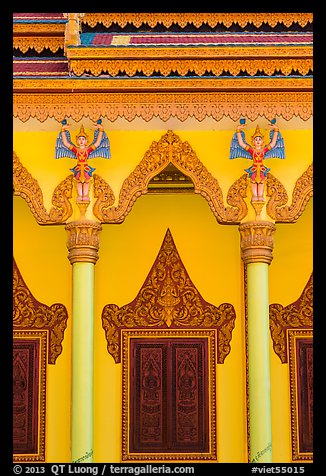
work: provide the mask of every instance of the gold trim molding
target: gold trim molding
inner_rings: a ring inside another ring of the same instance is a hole
[[[245,27],[248,23],[252,23],[256,27],[260,27],[264,22],[273,27],[280,23],[288,27],[297,22],[301,26],[305,26],[313,21],[313,13],[213,13],[184,13],[182,12],[178,13],[86,13],[81,22],[93,27],[100,23],[109,28],[113,23],[123,27],[130,23],[139,28],[144,22],[153,28],[158,24],[162,24],[169,29],[174,23],[184,28],[188,23],[192,23],[195,27],[199,27],[204,24],[208,24],[211,28],[216,27],[219,23],[229,27],[236,22],[240,27]]]
[[[99,257],[98,253],[100,242],[99,237],[99,233],[102,229],[101,224],[90,220],[85,220],[81,221],[74,221],[67,224],[65,228],[68,233],[67,247],[69,252],[68,257],[71,264],[82,262],[86,262],[96,264]]]
[[[92,53],[89,53],[90,57],[86,59],[74,59],[69,56],[69,66],[70,72],[80,77],[85,73],[90,73],[95,76],[99,76],[102,74],[108,74],[114,77],[119,75],[122,70],[127,76],[131,77],[140,72],[148,76],[158,72],[163,76],[167,76],[173,72],[176,72],[182,76],[187,75],[190,70],[201,77],[207,71],[217,77],[223,74],[223,72],[229,72],[232,76],[236,76],[240,73],[246,71],[247,75],[253,76],[259,72],[272,76],[276,70],[280,70],[285,76],[289,76],[293,70],[298,72],[303,75],[307,75],[313,68],[313,63],[312,59],[299,59],[295,58],[279,59],[252,59],[202,59],[198,58],[184,59],[179,58],[173,59],[166,58],[162,59],[152,59],[147,57],[147,54],[141,51],[142,59],[134,58],[134,51],[132,58],[122,59],[102,59],[94,58]],[[174,55],[173,51],[164,53]],[[247,50],[246,55],[250,54]],[[88,53],[82,50],[84,54]]]
[[[48,213],[46,209],[45,210],[42,191],[36,179],[28,171],[26,167],[22,165],[19,158],[15,152],[13,152],[13,184],[14,194],[22,197],[27,203],[33,215],[38,223],[42,225],[57,224],[63,224],[72,215],[73,211],[70,201],[72,196],[73,182],[73,175],[71,174],[64,179],[54,190],[52,197],[52,202],[53,206]]]
[[[312,273],[299,299],[293,303],[285,307],[280,304],[271,304],[269,307],[271,337],[273,342],[273,347],[275,352],[279,357],[282,363],[288,363],[288,357],[287,347],[288,343],[288,329],[313,329],[313,275]]]
[[[203,196],[207,201],[218,222],[234,224],[239,223],[247,214],[247,206],[244,200],[246,196],[247,182],[246,173],[233,184],[228,193],[227,198],[228,207],[224,207],[222,191],[216,178],[214,178],[198,158],[196,154],[187,141],[183,142],[172,130],[168,130],[159,141],[153,141],[149,149],[140,163],[124,182],[120,191],[119,202],[116,207],[110,206],[113,196],[108,200],[99,189],[100,186],[98,180],[94,180],[94,194],[98,197],[93,210],[95,216],[102,223],[122,223],[130,211],[137,198],[148,191],[148,184],[151,179],[171,163],[192,180],[195,187],[195,192]],[[102,178],[101,188],[104,182]]]
[[[240,245],[242,258],[245,265],[252,263],[258,263],[256,262],[271,264],[273,257],[272,253],[274,245],[274,235],[276,227],[273,223],[266,221],[254,221],[252,222],[247,222],[240,224],[239,228],[240,236]]]
[[[102,326],[105,332],[107,343],[107,350],[118,364],[121,358],[121,333],[123,329],[149,329],[158,328],[158,331],[170,329],[208,328],[217,330],[217,363],[222,364],[232,348],[230,344],[236,316],[234,308],[230,303],[224,303],[217,307],[204,301],[199,292],[190,279],[177,251],[170,231],[168,229],[157,257],[142,287],[134,300],[121,308],[114,304],[105,305],[102,312]]]
[[[13,114],[23,122],[32,117],[43,123],[49,116],[60,122],[67,117],[79,122],[84,116],[95,122],[100,117],[105,117],[112,122],[121,117],[129,121],[139,117],[147,121],[157,117],[164,121],[174,117],[183,122],[190,116],[200,121],[207,117],[211,117],[217,121],[228,115],[232,120],[236,121],[243,116],[253,121],[262,116],[272,120],[276,115],[288,120],[295,116],[297,116],[304,120],[311,118],[313,101],[312,92],[297,91],[293,92],[267,91],[202,92],[198,91],[194,94],[190,92],[159,92],[154,93],[142,92],[107,92],[89,91],[85,93],[69,93],[51,92],[30,94],[26,93],[13,93]]]
[[[44,49],[48,48],[52,53],[56,53],[60,48],[63,49],[64,45],[63,38],[55,36],[53,37],[41,37],[19,36],[14,36],[13,39],[13,47],[19,50],[23,53],[25,53],[30,49],[35,49],[36,53],[41,53]]]
[[[64,332],[67,326],[68,313],[66,307],[62,304],[56,303],[49,306],[43,304],[36,300],[25,283],[17,266],[14,260],[13,273],[13,313],[13,329],[18,331],[29,330],[43,330],[47,331],[49,336],[48,359],[48,364],[55,364],[56,360],[62,351],[62,344],[64,336]]]
[[[216,416],[216,331],[208,329],[166,330],[128,330],[126,329],[122,331],[122,461],[130,461],[134,462],[151,461],[185,462],[189,461],[194,462],[217,461],[217,439]],[[166,338],[175,338],[206,338],[208,341],[208,376],[207,374],[210,407],[209,418],[209,453],[144,453],[138,454],[130,452],[128,439],[129,435],[129,411],[130,405],[129,400],[130,374],[132,370],[129,363],[130,347],[130,338],[154,338],[158,340]]]
[[[271,197],[267,203],[266,208],[268,215],[278,223],[296,222],[303,212],[306,206],[313,194],[313,166],[312,163],[296,182],[292,195],[292,202],[289,206],[285,204],[288,202],[288,195],[284,186],[276,177],[269,173],[267,176],[267,188],[266,190],[267,196]]]

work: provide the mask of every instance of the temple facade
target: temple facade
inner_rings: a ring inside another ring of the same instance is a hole
[[[312,221],[313,173],[312,91],[313,59],[313,16],[308,13],[14,13],[13,18],[13,243],[13,390],[13,445],[15,462],[136,463],[308,463],[313,461],[313,244]]]

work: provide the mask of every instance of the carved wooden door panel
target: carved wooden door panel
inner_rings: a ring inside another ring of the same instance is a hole
[[[207,339],[193,339],[169,338],[155,339],[143,338],[135,338],[130,341],[131,360],[130,387],[130,452],[183,452],[207,452],[209,444],[209,422],[208,387],[207,381],[208,371]]]

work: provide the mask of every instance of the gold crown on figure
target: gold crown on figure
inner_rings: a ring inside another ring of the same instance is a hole
[[[87,141],[88,139],[88,134],[85,132],[83,124],[82,124],[80,129],[77,135],[76,136],[76,140],[80,137],[85,137]]]
[[[259,124],[258,126],[257,124],[256,129],[253,135],[252,136],[252,140],[253,140],[257,137],[261,137],[262,139],[264,138],[264,134],[261,131],[259,127]]]

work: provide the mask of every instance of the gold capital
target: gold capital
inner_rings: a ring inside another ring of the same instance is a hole
[[[99,257],[98,253],[100,241],[99,238],[99,233],[102,229],[101,223],[89,220],[85,220],[83,221],[77,221],[67,224],[65,228],[68,233],[67,247],[69,251],[68,258],[71,264],[78,262],[86,262],[96,264]]]
[[[272,254],[274,243],[274,234],[276,227],[273,223],[265,221],[253,221],[239,224],[241,255],[245,264],[252,263],[265,263],[270,264],[273,258]]]

